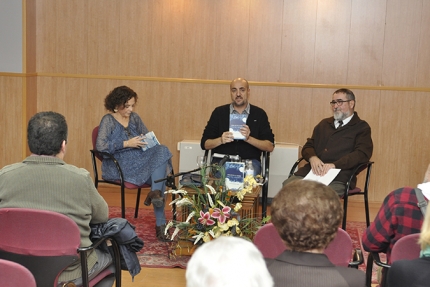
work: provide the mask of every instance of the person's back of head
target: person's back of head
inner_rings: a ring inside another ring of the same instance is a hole
[[[62,147],[63,141],[67,141],[68,130],[66,121],[64,116],[55,112],[49,111],[47,112],[40,112],[34,115],[29,121],[27,129],[27,136],[29,148],[32,153],[38,155],[44,155],[53,156],[58,154]]]
[[[187,287],[226,287],[230,286],[241,287],[270,287],[274,285],[273,280],[267,269],[265,262],[261,253],[254,244],[242,238],[223,236],[202,245],[195,251],[187,265],[186,276]]]
[[[283,240],[288,247],[294,251],[323,250],[335,237],[341,222],[343,212],[339,198],[335,191],[331,188],[323,184],[314,181],[302,180],[296,180],[284,186],[274,198],[271,205],[271,220]]]

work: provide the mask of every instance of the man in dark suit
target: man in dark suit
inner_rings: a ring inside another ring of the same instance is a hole
[[[345,267],[334,266],[323,252],[336,235],[341,221],[343,212],[339,198],[332,188],[318,182],[305,180],[296,180],[284,186],[274,198],[271,205],[271,220],[288,249],[274,259],[266,259],[268,268],[275,282],[275,286],[301,286],[324,287],[342,286],[347,287],[365,287],[365,273],[359,270]]]
[[[324,119],[315,127],[311,138],[308,138],[306,143],[302,149],[302,156],[308,163],[297,171],[294,175],[287,179],[283,184],[286,184],[294,180],[303,178],[312,170],[315,175],[323,176],[332,168],[341,169],[339,173],[329,185],[337,192],[339,196],[343,196],[347,182],[353,169],[358,165],[369,161],[372,155],[373,149],[373,144],[371,136],[371,129],[367,122],[359,118],[358,114],[354,111],[356,102],[354,93],[347,89],[339,89],[333,93],[330,104],[334,116]],[[356,180],[355,177],[351,183],[350,188],[354,188]]]

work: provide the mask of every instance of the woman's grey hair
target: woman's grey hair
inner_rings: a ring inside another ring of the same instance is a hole
[[[205,243],[195,251],[187,265],[186,276],[187,287],[234,287],[271,287],[275,285],[266,265],[261,253],[253,243],[242,238],[223,236],[206,243]]]

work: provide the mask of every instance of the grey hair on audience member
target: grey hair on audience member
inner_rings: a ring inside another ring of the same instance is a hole
[[[206,243],[205,243],[195,251],[187,265],[186,272],[186,279],[187,287],[227,287],[231,286],[240,287],[273,287],[274,283],[272,278],[268,271],[266,264],[261,253],[253,243],[242,238],[223,236]]]

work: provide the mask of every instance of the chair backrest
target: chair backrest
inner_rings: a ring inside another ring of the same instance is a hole
[[[97,153],[96,144],[98,135],[99,127],[100,126],[97,126],[93,129],[92,134],[92,142],[94,154],[100,161],[103,161],[103,157],[98,151]]]
[[[69,265],[79,260],[77,250],[80,245],[80,234],[79,229],[76,223],[68,217],[62,214],[50,211],[21,208],[1,208],[0,213],[0,258],[16,262],[24,266],[31,271],[36,280],[37,286],[53,286],[61,272]]]
[[[288,248],[283,242],[276,229],[272,223],[268,223],[261,227],[255,234],[253,241],[265,258],[275,258]],[[336,236],[334,239],[325,250],[324,252],[333,264],[339,266],[347,266],[351,260],[353,247],[351,237],[343,229],[339,228]]]
[[[403,237],[396,241],[392,249],[391,254],[391,262],[398,260],[406,259],[410,260],[414,259],[419,258],[421,248],[418,242],[420,234],[418,233],[414,233],[416,234],[410,234]]]
[[[36,282],[34,277],[28,269],[21,265],[17,263],[11,261],[5,260],[0,259],[0,281],[2,287],[18,287],[22,286],[29,287],[36,287]]]
[[[348,266],[351,260],[352,256],[353,246],[351,238],[347,232],[341,228],[339,228],[336,236],[333,240],[327,247],[324,252],[328,257],[333,264],[339,266]]]
[[[276,229],[272,223],[267,223],[258,230],[255,235],[253,239],[254,244],[255,244],[262,254],[264,258],[275,258],[283,252],[287,248],[282,240],[279,235]]]

